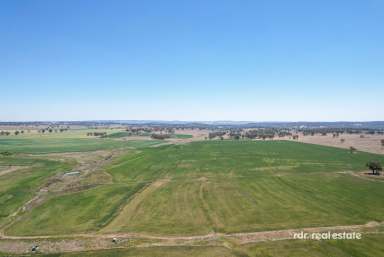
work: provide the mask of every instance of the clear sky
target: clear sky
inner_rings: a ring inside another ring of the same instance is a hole
[[[79,120],[112,119],[201,120],[300,121],[371,120],[384,120],[384,1],[380,0],[264,0],[188,0],[140,0],[136,1],[96,0],[34,0],[2,0],[0,6],[0,120]]]

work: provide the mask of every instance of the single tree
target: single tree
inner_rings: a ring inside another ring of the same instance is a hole
[[[350,148],[350,152],[351,154],[355,152],[357,149],[355,147],[351,146]]]
[[[375,161],[370,161],[365,165],[372,171],[372,175],[380,175],[380,171],[382,171],[382,167],[380,163],[381,162]]]

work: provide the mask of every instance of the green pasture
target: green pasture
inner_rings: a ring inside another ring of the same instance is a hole
[[[95,151],[95,150],[112,149],[130,147],[146,147],[160,143],[161,142],[153,140],[139,141],[121,141],[104,138],[51,138],[47,137],[35,138],[26,138],[22,137],[4,138],[0,138],[0,152],[23,153],[39,154],[46,153],[74,152]]]
[[[7,217],[13,213],[24,203],[33,197],[38,188],[43,185],[47,178],[60,171],[71,169],[71,164],[69,163],[23,157],[2,157],[0,154],[0,166],[5,167],[14,166],[18,166],[18,170],[0,176],[0,225],[5,221]]]
[[[55,232],[60,234],[72,231],[79,232],[103,228],[103,232],[142,232],[151,234],[174,235],[196,235],[209,233],[214,231],[228,233],[320,226],[361,224],[371,221],[384,221],[384,188],[382,182],[353,176],[348,172],[364,171],[366,161],[373,159],[384,161],[382,156],[360,152],[352,154],[347,150],[314,145],[283,141],[225,141],[199,142],[180,145],[170,145],[151,148],[143,148],[137,152],[131,152],[113,163],[106,171],[113,176],[112,188],[116,186],[130,195],[131,189],[143,184],[149,185],[157,180],[166,178],[170,181],[143,197],[142,201],[121,219],[121,223],[111,225],[110,220],[119,215],[121,208],[110,207],[103,209],[100,217],[92,218],[92,222],[85,222],[84,206],[90,210],[99,208],[99,204],[110,201],[113,206],[130,205],[130,198],[120,200],[126,194],[120,193],[113,197],[104,191],[113,189],[95,188],[86,194],[91,194],[95,197],[88,201],[84,193],[76,193],[63,197],[55,198],[28,213],[23,220],[8,229],[7,233],[22,235],[53,233],[52,226]],[[60,226],[53,226],[57,221],[61,222]],[[63,210],[60,217],[54,214]],[[104,219],[104,214],[112,218]]]
[[[126,203],[133,194],[143,187],[143,184],[138,184],[134,186],[116,185],[109,185],[101,186],[84,191],[52,198],[43,205],[37,207],[28,218],[17,223],[12,229],[12,234],[25,234],[38,235],[42,233],[54,235],[58,233],[67,234],[89,231],[94,231],[102,227],[112,219],[114,214],[120,207]]]
[[[184,139],[193,138],[193,136],[189,134],[174,134],[174,137],[180,139]]]

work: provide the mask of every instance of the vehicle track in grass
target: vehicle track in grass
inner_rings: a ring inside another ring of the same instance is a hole
[[[153,235],[142,233],[120,233],[100,234],[96,233],[63,235],[20,236],[0,235],[0,252],[13,253],[29,253],[32,245],[39,245],[39,251],[43,253],[54,253],[83,251],[113,249],[120,248],[167,246],[197,246],[201,245],[210,246],[222,246],[229,247],[233,246],[267,241],[286,240],[294,239],[293,234],[302,232],[306,233],[347,232],[384,233],[384,232],[377,229],[384,225],[384,222],[369,222],[365,224],[340,226],[320,227],[312,227],[292,229],[226,234],[227,233],[210,233],[205,235],[187,236],[169,236]],[[116,242],[112,241],[116,238]]]
[[[117,215],[107,226],[102,229],[101,228],[101,232],[111,232],[118,231],[121,226],[121,224],[124,224],[126,219],[130,219],[132,213],[133,215],[137,209],[142,202],[151,194],[155,192],[155,191],[169,182],[170,182],[170,179],[166,178],[162,179],[156,180],[155,181],[151,183],[142,190],[135,194],[135,196],[131,199],[129,201],[121,210]]]

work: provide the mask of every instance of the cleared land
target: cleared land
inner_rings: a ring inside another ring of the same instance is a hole
[[[301,227],[361,224],[371,221],[384,221],[384,191],[381,182],[365,180],[341,171],[362,171],[367,161],[373,158],[384,158],[361,152],[353,154],[346,150],[291,142],[276,141],[266,142],[252,142],[218,141],[216,142],[199,142],[183,145],[171,145],[154,148],[147,148],[138,153],[131,153],[117,160],[107,171],[113,178],[113,186],[126,186],[125,192],[130,192],[129,187],[135,188],[139,185],[155,183],[166,178],[169,182],[149,192],[141,191],[140,202],[134,204],[127,215],[120,216],[104,228],[102,232],[142,232],[163,235],[195,235],[216,232],[229,233],[294,228]],[[81,232],[81,227],[73,225],[70,220],[83,220],[82,211],[86,202],[90,209],[98,208],[96,203],[109,202],[110,195],[102,193],[97,201],[81,201],[84,193],[68,196],[71,201],[67,201],[65,196],[61,196],[34,209],[22,220],[10,227],[7,233],[18,235],[64,234],[75,230]],[[51,231],[43,224],[54,224],[59,222],[60,226]],[[58,215],[49,214],[55,207],[63,211]],[[110,212],[110,217],[119,214]],[[93,189],[96,196],[99,190]],[[115,208],[116,213],[121,209]]]
[[[355,249],[356,253],[376,253],[380,248],[377,244],[383,237],[381,231],[368,231],[367,238],[358,242],[319,242],[297,241],[265,242],[252,245],[253,239],[246,245],[242,245],[247,238],[268,235],[268,231],[330,226],[352,226],[384,221],[384,193],[382,180],[366,179],[356,175],[365,170],[365,162],[374,159],[384,161],[384,156],[362,152],[350,153],[349,150],[287,141],[210,141],[152,147],[159,142],[150,140],[136,142],[107,139],[87,139],[103,142],[96,150],[110,151],[103,144],[123,143],[122,152],[126,149],[131,149],[109,163],[84,178],[92,180],[92,187],[52,195],[43,202],[22,213],[10,222],[10,215],[31,198],[49,178],[64,171],[72,170],[77,164],[66,159],[71,155],[59,152],[73,152],[63,145],[42,146],[32,142],[30,148],[12,143],[7,146],[0,143],[0,148],[5,151],[11,150],[20,154],[0,157],[0,166],[5,167],[10,165],[27,167],[2,175],[0,182],[0,202],[2,209],[0,222],[6,224],[4,234],[17,237],[0,240],[0,249],[9,249],[14,244],[15,250],[25,252],[34,239],[27,236],[36,236],[36,240],[59,240],[52,238],[58,235],[67,237],[79,235],[78,242],[61,240],[63,244],[91,244],[85,238],[96,238],[100,244],[93,249],[111,248],[111,237],[120,235],[126,242],[117,246],[131,249],[82,253],[81,256],[165,256],[218,256],[304,256],[302,250],[307,248],[311,256],[326,256],[332,254],[349,257],[347,249]],[[44,153],[55,152],[55,154],[35,156],[27,155],[34,147]],[[158,241],[172,236],[176,242],[164,244]],[[178,240],[193,240],[191,245],[177,245]],[[84,158],[85,163],[96,160]],[[329,252],[318,249],[326,246]],[[67,254],[53,256],[80,256]],[[71,149],[80,149],[75,144]],[[16,236],[27,237],[23,240]]]
[[[69,152],[75,152],[94,151],[102,149],[111,149],[129,147],[144,147],[160,143],[157,141],[122,141],[100,138],[93,138],[89,139],[83,138],[65,138],[61,139],[53,138],[23,138],[0,138],[0,152],[5,151],[10,151],[16,153],[22,153],[41,154],[46,153]]]
[[[374,153],[380,154],[384,154],[384,146],[382,146],[381,141],[384,137],[384,135],[375,135],[363,134],[363,137],[359,134],[341,134],[337,137],[333,137],[331,133],[324,136],[317,134],[313,136],[308,135],[306,136],[300,135],[298,141],[300,142],[330,146],[349,149],[351,146],[361,151],[369,152]]]
[[[8,223],[13,220],[13,216],[36,202],[39,202],[42,194],[47,193],[49,187],[57,189],[63,173],[70,171],[74,168],[78,168],[79,157],[86,155],[96,155],[94,150],[114,151],[117,149],[128,149],[145,147],[158,144],[158,141],[138,141],[120,142],[111,140],[95,138],[84,138],[84,131],[77,131],[75,132],[59,134],[64,138],[56,138],[59,136],[55,134],[40,135],[33,133],[27,135],[17,136],[0,137],[0,227]],[[85,166],[86,172],[93,169],[92,167],[99,164],[95,158],[88,158],[82,166]],[[77,185],[73,184],[74,180],[69,177],[66,178],[72,187]],[[67,152],[76,152],[76,158],[67,158],[71,155]],[[92,181],[93,185],[104,181]],[[96,180],[100,180],[101,176],[96,176]],[[93,174],[88,179],[95,179]],[[57,155],[47,155],[48,153]]]
[[[123,158],[118,166],[113,167],[108,171],[118,182],[148,181],[171,177],[171,181],[146,198],[126,222],[120,224],[119,231],[136,231],[161,234],[202,234],[212,232],[233,232],[265,230],[300,227],[362,223],[372,220],[382,221],[383,217],[384,204],[382,200],[384,193],[381,183],[368,181],[346,174],[338,173],[345,170],[354,171],[363,170],[365,162],[372,158],[383,158],[364,153],[351,154],[347,151],[333,148],[286,142],[206,142],[166,146],[155,149],[147,149],[140,154]]]

